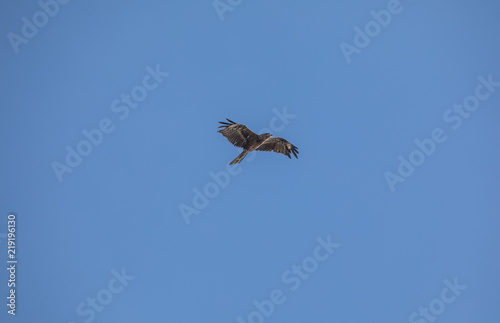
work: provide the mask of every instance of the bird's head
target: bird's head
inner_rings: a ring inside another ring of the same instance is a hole
[[[272,135],[271,133],[265,133],[263,134],[266,138],[267,139],[273,136]]]

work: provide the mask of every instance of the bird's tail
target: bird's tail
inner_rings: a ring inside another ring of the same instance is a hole
[[[236,164],[241,162],[248,153],[247,149],[246,151],[245,149],[241,154],[237,156],[234,160],[230,162],[230,165]]]

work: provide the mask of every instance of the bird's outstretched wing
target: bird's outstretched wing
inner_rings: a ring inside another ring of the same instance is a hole
[[[226,118],[227,122],[218,122],[222,125],[218,128],[224,128],[218,131],[220,133],[228,139],[233,145],[239,147],[244,148],[250,140],[254,142],[258,139],[258,135],[253,132],[246,126],[242,124],[238,124]]]
[[[298,158],[297,154],[299,153],[298,148],[286,140],[280,137],[272,137],[268,139],[263,143],[263,144],[256,149],[256,150],[263,151],[273,151],[279,153],[281,153],[291,158],[290,153],[294,153],[292,154],[297,158]]]

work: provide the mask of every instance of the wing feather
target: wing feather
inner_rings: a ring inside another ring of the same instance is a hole
[[[238,147],[245,148],[249,141],[254,141],[258,139],[258,135],[253,132],[246,126],[242,124],[238,124],[231,120],[226,118],[227,122],[218,122],[222,125],[218,127],[223,129],[217,131],[225,137],[235,146]]]
[[[298,148],[286,140],[280,137],[271,137],[265,141],[262,145],[257,148],[257,150],[262,151],[273,151],[277,153],[281,153],[285,155],[290,158],[291,158],[290,154],[292,153],[298,159],[297,153],[298,155]]]

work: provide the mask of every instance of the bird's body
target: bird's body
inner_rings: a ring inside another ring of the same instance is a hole
[[[236,123],[228,119],[225,119],[229,122],[218,122],[222,124],[218,128],[224,128],[218,131],[230,141],[234,146],[243,148],[242,153],[231,162],[230,165],[240,163],[248,153],[255,150],[266,151],[272,151],[284,154],[291,159],[290,152],[298,159],[298,148],[282,138],[278,137],[272,137],[272,135],[268,133],[258,135],[252,131],[245,125]]]

